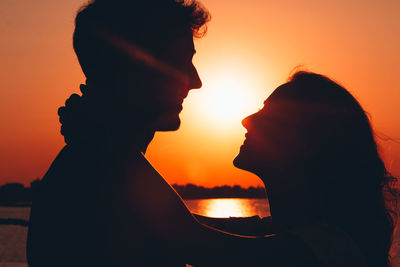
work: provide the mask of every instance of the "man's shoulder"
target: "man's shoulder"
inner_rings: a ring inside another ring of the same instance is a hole
[[[60,151],[41,180],[40,191],[42,194],[51,192],[55,194],[60,193],[60,194],[64,191],[69,191],[73,193],[73,188],[83,187],[86,182],[90,179],[91,174],[91,170],[95,164],[96,158],[96,153],[89,151],[86,147],[81,148],[65,145]]]

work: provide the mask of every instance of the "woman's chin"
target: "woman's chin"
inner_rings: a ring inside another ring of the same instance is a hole
[[[251,171],[251,163],[249,159],[241,152],[234,158],[233,163],[233,165],[238,168],[241,169],[249,171]]]

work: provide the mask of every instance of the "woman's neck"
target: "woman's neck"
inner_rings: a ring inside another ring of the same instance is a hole
[[[265,185],[270,206],[270,210],[274,225],[280,229],[286,229],[307,224],[314,223],[318,220],[320,209],[320,205],[321,201],[303,181],[307,178],[291,175],[290,177],[281,175],[272,178],[277,182],[266,183]],[[270,177],[266,180],[262,178],[264,182],[272,179]]]

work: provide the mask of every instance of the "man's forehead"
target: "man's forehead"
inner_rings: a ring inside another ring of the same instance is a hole
[[[196,53],[195,47],[194,45],[193,36],[188,34],[185,34],[185,35],[177,39],[173,42],[171,47],[173,51],[175,51],[181,53],[190,54],[192,55]]]

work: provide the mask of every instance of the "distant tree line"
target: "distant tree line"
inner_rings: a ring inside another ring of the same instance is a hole
[[[40,180],[36,179],[30,183],[30,187],[26,187],[20,183],[8,183],[0,187],[0,204],[4,206],[5,205],[29,205],[32,200],[34,192],[37,190],[40,184]]]
[[[260,187],[255,187],[243,188],[237,185],[233,186],[220,186],[209,188],[192,184],[180,185],[174,184],[173,187],[184,199],[194,199],[217,198],[265,198],[266,196],[264,188]],[[29,205],[32,200],[34,192],[37,191],[41,181],[38,179],[31,182],[29,188],[20,183],[10,183],[0,186],[0,205]]]
[[[180,185],[174,184],[173,187],[179,194],[182,198],[187,199],[195,199],[218,198],[266,198],[266,193],[264,187],[255,187],[243,188],[239,185],[231,186],[218,186],[211,188],[209,188],[192,184]]]

